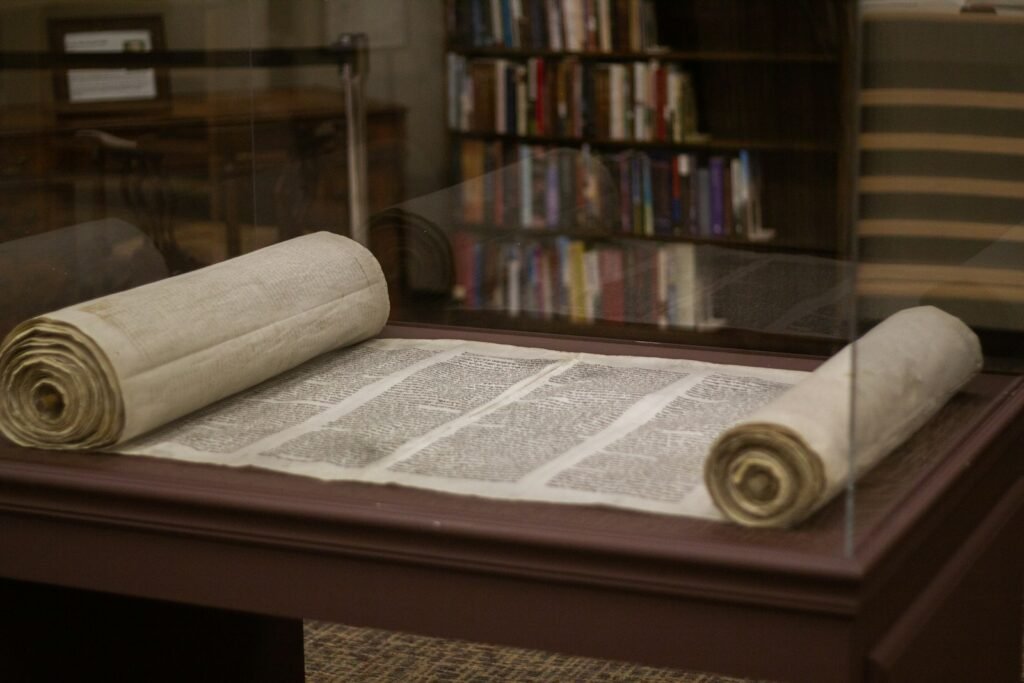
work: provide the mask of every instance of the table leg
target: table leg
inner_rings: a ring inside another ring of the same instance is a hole
[[[5,580],[0,583],[0,660],[4,667],[3,680],[13,683],[36,681],[109,680],[182,681],[200,680],[262,682],[304,680],[302,620],[269,617]]]

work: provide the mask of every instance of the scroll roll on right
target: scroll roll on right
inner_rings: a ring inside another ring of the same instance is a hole
[[[726,517],[748,527],[790,527],[801,522],[845,488],[849,477],[859,477],[912,435],[981,369],[983,360],[979,339],[962,321],[934,307],[922,306],[897,312],[838,353],[793,388],[722,433],[715,441],[705,464],[704,479],[714,502]]]

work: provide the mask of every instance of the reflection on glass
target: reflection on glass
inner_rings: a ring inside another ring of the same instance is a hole
[[[237,53],[253,62],[140,68],[137,75],[157,74],[157,97],[134,102],[112,96],[85,103],[68,96],[67,68],[54,64],[0,69],[0,242],[100,219],[119,218],[147,233],[173,273],[189,270],[313,230],[358,234],[363,228],[391,279],[395,318],[766,348],[827,352],[839,348],[855,318],[863,330],[902,307],[933,302],[980,330],[989,356],[1019,359],[1024,310],[1021,295],[1020,89],[1017,76],[1020,12],[942,12],[940,20],[865,4],[863,81],[846,79],[855,45],[850,3],[644,2],[641,15],[595,15],[582,32],[565,16],[552,32],[549,17],[480,23],[469,10],[483,3],[186,2],[128,19],[110,2],[57,3],[37,0],[0,8],[0,51],[45,57],[55,35],[80,56],[85,35],[113,44],[142,32],[155,52]],[[346,31],[367,34],[370,53],[355,75],[367,93],[364,127],[354,126],[339,63],[306,64],[307,51],[328,48]],[[259,62],[265,50],[282,50],[297,63],[268,65]],[[856,134],[860,167],[845,145]],[[852,303],[854,269],[858,276],[856,316]]]
[[[23,320],[76,303],[144,284],[167,277],[168,271],[164,258],[147,235],[134,226],[116,219],[103,219],[0,243],[0,292],[4,293],[0,313],[0,338]]]
[[[714,199],[695,201],[700,192],[694,171],[712,172],[687,156],[660,157],[630,152],[603,157],[588,150],[520,146],[515,160],[443,191],[408,201],[377,217],[370,234],[382,258],[389,263],[394,285],[414,294],[434,294],[448,313],[500,313],[500,319],[563,321],[612,335],[625,324],[643,324],[651,329],[709,331],[729,328],[834,339],[842,338],[848,321],[849,267],[833,258],[759,248],[770,232],[756,221],[759,212],[742,154],[733,158],[731,179]],[[415,316],[423,309],[397,313]]]
[[[317,22],[269,21],[283,11],[240,0],[215,4],[185,2],[143,14],[126,13],[123,7],[104,2],[79,3],[73,7],[41,0],[0,7],[0,52],[7,56],[0,71],[0,243],[98,220],[117,219],[138,227],[155,245],[171,274],[197,268],[317,229],[353,235],[365,227],[367,200],[364,117],[365,41],[339,43],[340,31]],[[386,104],[370,108],[387,130],[400,123],[401,109]],[[297,20],[316,9],[316,3],[297,3],[287,11]],[[396,197],[384,193],[376,202],[377,209]]]
[[[991,368],[1024,368],[1024,347],[1020,342],[1024,327],[1024,156],[1020,134],[1024,122],[1020,65],[1024,55],[1024,17],[1018,9],[985,2],[964,11],[901,12],[873,3],[865,4],[863,28],[863,76],[860,93],[861,115],[858,237],[860,256],[858,292],[861,319],[870,325],[896,310],[923,303],[935,305],[963,319],[980,334]]]

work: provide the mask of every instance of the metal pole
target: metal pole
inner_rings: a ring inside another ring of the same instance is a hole
[[[346,103],[346,129],[349,203],[349,233],[352,238],[365,246],[369,246],[368,231],[368,199],[367,178],[366,133],[365,78],[368,71],[368,40],[366,34],[342,34],[332,47],[349,52],[355,51],[355,58],[344,61],[341,66],[341,77]]]

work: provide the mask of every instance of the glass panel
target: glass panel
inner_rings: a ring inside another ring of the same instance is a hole
[[[588,21],[588,3],[565,3],[583,8],[583,34],[573,32],[573,17],[558,19],[560,3],[525,3],[521,22],[494,16],[488,2],[448,2],[443,20],[445,91],[426,100],[408,101],[410,122],[422,116],[443,121],[442,143],[410,134],[411,152],[432,154],[442,182],[434,192],[419,191],[370,218],[370,243],[391,279],[392,320],[783,353],[825,357],[843,349],[855,327],[852,223],[855,113],[851,86],[856,65],[854,7],[850,2],[690,2],[609,3],[634,11]],[[788,516],[791,474],[759,459],[767,443],[756,437],[739,451],[753,451],[751,460],[725,458],[725,478],[751,491],[753,515],[735,514],[747,524],[797,524],[823,506],[829,509],[809,523],[827,531],[819,547],[832,556],[844,553],[844,477],[822,487],[823,497],[800,500],[801,514]],[[850,385],[848,369],[845,383],[831,395],[838,448],[830,454],[845,466]],[[775,366],[778,356],[753,356],[749,363]],[[376,51],[371,30],[371,64],[385,49]],[[373,65],[371,84],[381,75]]]
[[[390,281],[393,320],[825,355],[843,347],[852,318],[848,234],[850,114],[844,89],[853,45],[845,3],[644,2],[640,3],[340,2],[156,2],[130,9],[119,3],[84,2],[74,6],[40,0],[3,8],[3,239],[12,291],[27,293],[4,303],[4,331],[29,315],[224,260],[320,228],[369,243]],[[518,16],[494,14],[506,5]]]
[[[852,397],[854,433],[850,467],[864,467],[862,454],[886,440],[879,428],[880,410],[909,424],[897,433],[908,439],[858,486],[850,545],[855,549],[886,523],[887,515],[926,479],[964,455],[953,448],[995,402],[1003,399],[1013,376],[1024,370],[1024,151],[1020,132],[1024,123],[1024,84],[1019,66],[1024,55],[1024,17],[1020,9],[999,3],[963,3],[912,10],[863,1],[862,52],[859,104],[858,214],[854,234],[858,256],[857,308],[860,331],[904,324],[884,355],[865,348],[857,357]],[[863,497],[876,496],[880,481],[887,482],[883,504],[860,505]],[[890,452],[900,439],[894,437],[885,449]]]
[[[370,246],[388,278],[392,321],[672,344],[672,353],[699,355],[709,348],[750,351],[730,358],[757,366],[811,365],[844,347],[854,326],[852,235],[854,22],[851,3],[698,0],[641,2],[456,0],[446,2],[307,0],[286,3],[257,0],[68,3],[37,0],[1,8],[0,243],[13,296],[3,302],[3,332],[32,314],[216,263],[304,233],[325,230],[351,236]],[[764,478],[775,470],[757,465],[734,477],[764,501],[790,489]],[[829,530],[826,553],[841,553],[842,501],[816,523]]]
[[[216,3],[186,2],[139,4],[23,2],[0,9],[3,20],[0,46],[7,57],[1,70],[4,216],[1,227],[4,242],[95,220],[119,219],[136,227],[162,256],[169,274],[191,270],[306,232],[311,225],[347,235],[365,228],[366,212],[362,111],[350,127],[348,109],[361,100],[365,67],[365,39],[333,31],[295,5],[293,13],[281,4],[236,0]],[[68,62],[94,54],[94,62]]]
[[[594,16],[581,36],[568,29],[548,35],[546,18],[525,16],[512,27],[488,14],[487,3],[449,2],[442,31],[446,33],[446,97],[409,103],[410,120],[430,109],[445,122],[443,153],[433,155],[437,142],[415,137],[416,152],[424,141],[447,187],[375,214],[370,231],[377,253],[396,269],[394,319],[826,354],[843,346],[852,318],[848,236],[849,194],[848,106],[842,96],[853,29],[843,3],[760,3],[664,2],[636,3],[635,14]]]

